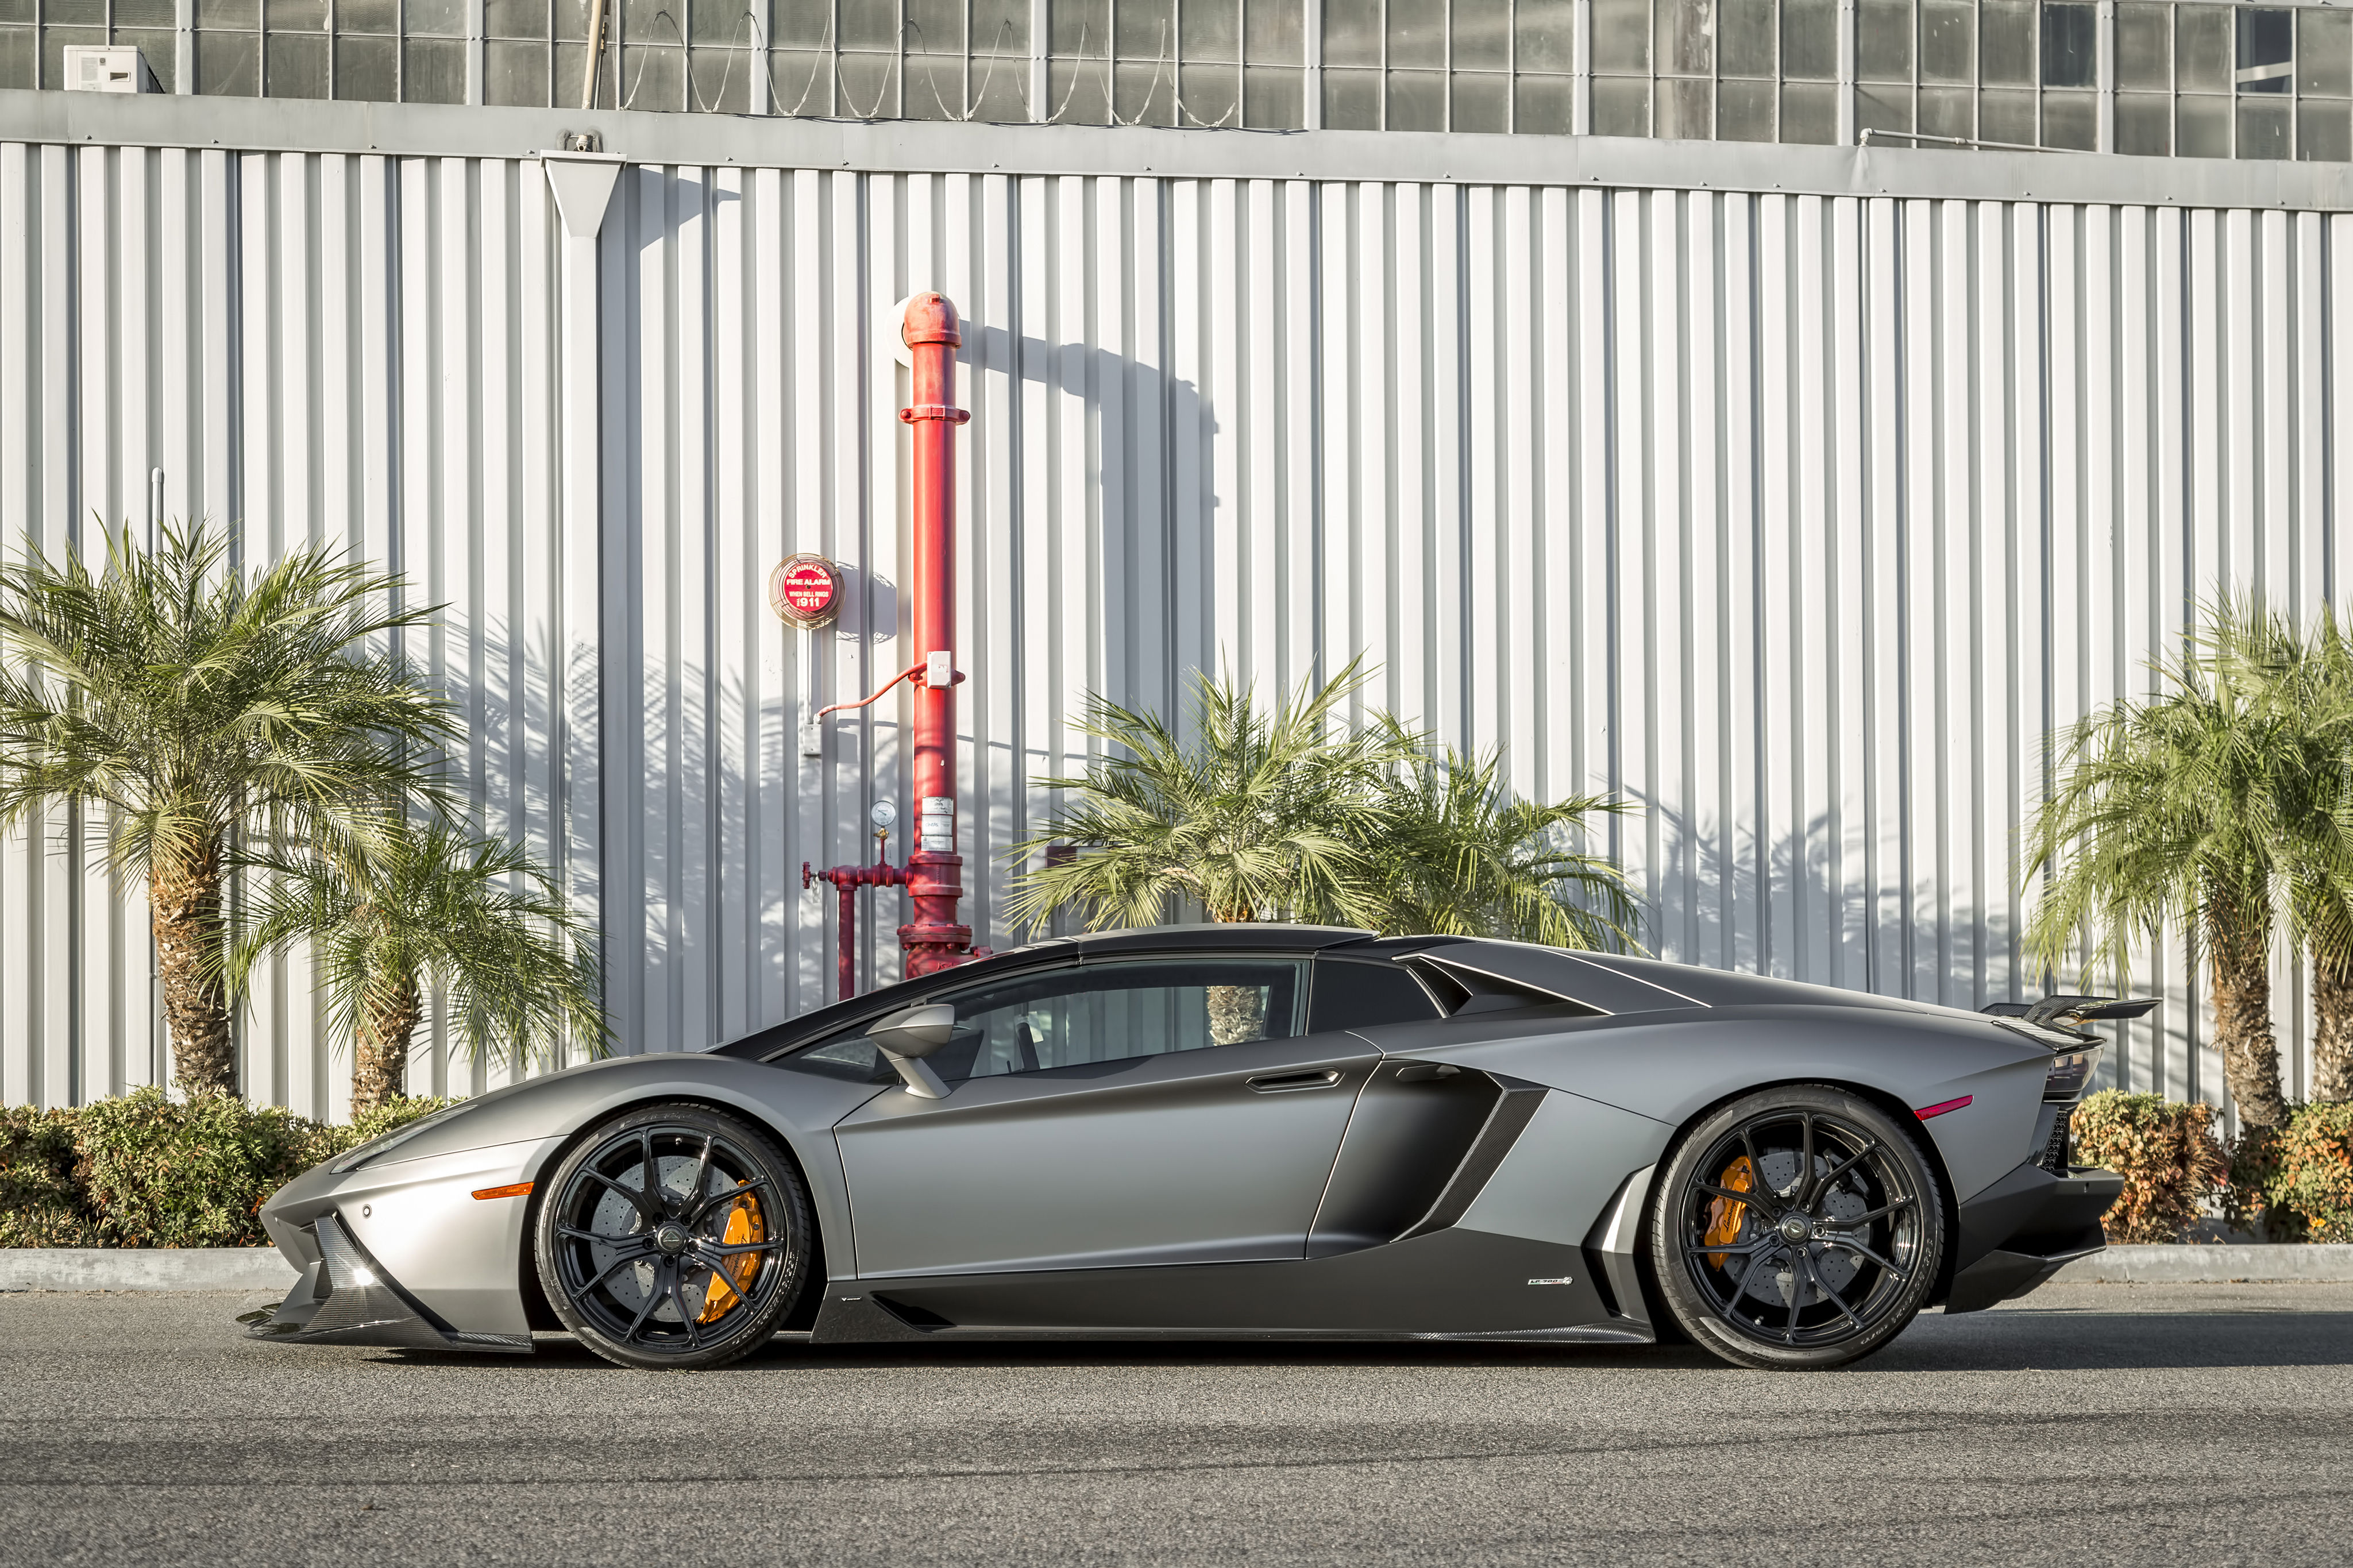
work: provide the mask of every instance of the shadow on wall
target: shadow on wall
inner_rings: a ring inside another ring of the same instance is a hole
[[[1853,891],[1843,891],[1831,816],[1822,814],[1762,848],[1747,830],[1718,821],[1694,829],[1690,816],[1652,802],[1646,806],[1647,830],[1656,833],[1655,868],[1641,889],[1651,944],[1661,958],[1883,994],[1974,1011],[1995,1000],[2031,1000],[2062,985],[2042,984],[2016,952],[2010,911],[1940,898],[1936,881],[1915,875],[1908,900],[1901,888],[1875,896],[1856,858]],[[2109,1046],[2096,1084],[2227,1103],[2220,1063],[2202,1024],[2200,977],[2175,973],[2157,988],[2160,1006],[2147,1017],[2102,1026]],[[2294,1064],[2293,1023],[2281,991],[2274,999],[2284,1073]],[[1628,842],[1646,830],[1644,815],[1623,825]],[[2116,990],[2113,983],[2091,977],[2080,982],[2093,991]],[[2146,983],[2125,990],[2149,994]]]
[[[1936,882],[1915,876],[1907,897],[1899,868],[1887,868],[1862,850],[1841,851],[1836,816],[1825,811],[1766,844],[1747,827],[1718,818],[1701,820],[1654,801],[1625,826],[1630,838],[1647,830],[1654,834],[1656,871],[1645,879],[1644,893],[1661,957],[1974,1009],[1989,1002],[2040,994],[2017,960],[2008,910],[1940,901]]]

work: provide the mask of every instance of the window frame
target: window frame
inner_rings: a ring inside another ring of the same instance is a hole
[[[954,1003],[957,996],[995,987],[1019,984],[1060,974],[1155,964],[1176,965],[1222,962],[1256,963],[1289,965],[1296,973],[1289,1033],[1234,1043],[1237,1047],[1306,1037],[1311,1014],[1316,952],[1284,950],[1212,951],[1119,954],[1052,963],[1010,972],[965,984],[943,984],[912,998],[900,998],[862,1014],[817,1037],[786,1046],[757,1058],[762,1064],[792,1069],[793,1060],[817,1049],[862,1036],[882,1018],[914,1007]],[[1145,1061],[1161,1056],[1195,1054],[1190,1049],[1148,1053],[1130,1058],[1106,1058],[1105,1061]],[[1026,1077],[1062,1069],[1041,1068],[979,1077]],[[1198,1049],[1212,1051],[1235,1047],[1212,1045]],[[973,1080],[968,1077],[950,1079],[952,1085]],[[948,970],[938,978],[947,982],[955,973]],[[888,1087],[889,1079],[877,1079],[878,1087]],[[850,1081],[844,1075],[818,1074]]]

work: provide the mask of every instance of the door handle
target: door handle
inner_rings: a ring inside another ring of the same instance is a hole
[[[1310,1069],[1306,1070],[1253,1076],[1245,1080],[1249,1088],[1260,1094],[1319,1089],[1333,1086],[1340,1080],[1341,1073],[1332,1069]]]

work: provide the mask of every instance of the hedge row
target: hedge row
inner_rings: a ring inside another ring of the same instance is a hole
[[[2183,1239],[2209,1201],[2217,1204],[2229,1223],[2276,1241],[2353,1242],[2353,1101],[2319,1101],[2294,1108],[2285,1128],[2248,1131],[2226,1147],[2213,1129],[2218,1111],[2211,1106],[2108,1089],[2084,1098],[2072,1120],[2076,1162],[2105,1166],[2125,1177],[2125,1192],[2103,1221],[2110,1243],[2172,1243]]]
[[[206,1247],[268,1245],[259,1211],[270,1195],[293,1176],[357,1144],[451,1102],[427,1097],[399,1099],[343,1126],[314,1123],[278,1107],[252,1108],[236,1096],[206,1093],[179,1103],[153,1088],[75,1109],[0,1108],[0,1247]]]

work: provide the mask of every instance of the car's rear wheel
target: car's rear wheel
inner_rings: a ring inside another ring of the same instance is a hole
[[[1934,1170],[1911,1134],[1877,1106],[1824,1085],[1762,1090],[1720,1109],[1691,1131],[1670,1161],[1652,1211],[1652,1252],[1659,1287],[1676,1322],[1696,1343],[1736,1365],[1781,1369],[1827,1368],[1850,1363],[1882,1348],[1912,1321],[1933,1287],[1945,1245],[1942,1208]]]
[[[535,1247],[543,1288],[559,1320],[588,1347],[610,1361],[639,1368],[682,1369],[715,1366],[737,1359],[769,1341],[803,1288],[811,1230],[807,1193],[792,1163],[765,1133],[735,1118],[696,1104],[676,1102],[625,1114],[592,1131],[562,1163],[543,1190]]]

